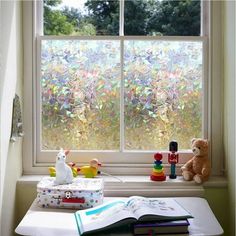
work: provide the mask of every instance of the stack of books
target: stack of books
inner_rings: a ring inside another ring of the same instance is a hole
[[[150,235],[150,236],[162,234],[184,234],[188,233],[188,230],[189,222],[186,218],[186,220],[161,221],[155,222],[143,222],[135,223],[133,226],[133,231],[134,235]]]
[[[94,232],[102,231],[124,225],[128,225],[132,226],[135,235],[149,235],[168,234],[187,233],[189,224],[188,219],[192,218],[191,214],[184,209],[178,202],[171,198],[147,198],[138,196],[134,196],[126,199],[122,199],[108,202],[94,208],[75,212],[75,217],[77,224],[79,234],[81,235]]]

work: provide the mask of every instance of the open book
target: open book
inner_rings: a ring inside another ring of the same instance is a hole
[[[76,211],[75,216],[80,236],[85,233],[95,232],[96,231],[111,228],[116,226],[125,225],[139,221],[153,221],[174,220],[187,219],[192,217],[178,202],[173,199],[169,198],[148,198],[136,196],[127,198],[108,202],[91,209]]]

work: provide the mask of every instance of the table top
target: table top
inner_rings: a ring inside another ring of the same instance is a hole
[[[77,236],[80,234],[78,232],[74,214],[75,210],[41,208],[37,206],[36,201],[34,201],[24,217],[14,232],[21,235],[44,236]],[[189,227],[189,235],[202,236],[215,236],[223,234],[223,230],[213,213],[205,199],[196,197],[178,197],[173,199],[175,199],[195,218],[189,219],[190,226]],[[117,233],[117,229],[111,230],[105,235],[119,235],[128,236],[132,234],[121,228]],[[117,198],[103,198],[107,202]],[[100,234],[96,233],[96,236],[105,234]]]

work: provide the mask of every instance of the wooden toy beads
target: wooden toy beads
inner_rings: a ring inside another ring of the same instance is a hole
[[[155,159],[152,171],[152,174],[150,175],[150,179],[154,181],[164,181],[166,180],[166,176],[165,176],[162,164],[162,155],[161,153],[157,153],[154,155],[154,159]]]

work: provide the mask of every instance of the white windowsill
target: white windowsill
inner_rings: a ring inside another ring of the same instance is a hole
[[[198,185],[192,181],[184,181],[181,175],[176,178],[178,179],[169,179],[168,176],[166,181],[162,182],[151,181],[149,176],[116,176],[125,182],[121,182],[114,178],[106,176],[102,176],[104,179],[104,183],[105,187],[104,190],[104,195],[108,197],[115,197],[135,195],[140,195],[148,197],[153,197],[157,196],[159,197],[163,196],[167,197],[170,196],[181,197],[186,196],[193,197],[203,197],[204,193],[204,188],[219,187],[227,187],[227,179],[224,177],[217,177],[213,176],[206,182],[202,185]],[[18,184],[24,185],[25,184],[35,185],[42,179],[43,175],[24,175],[18,180]]]

